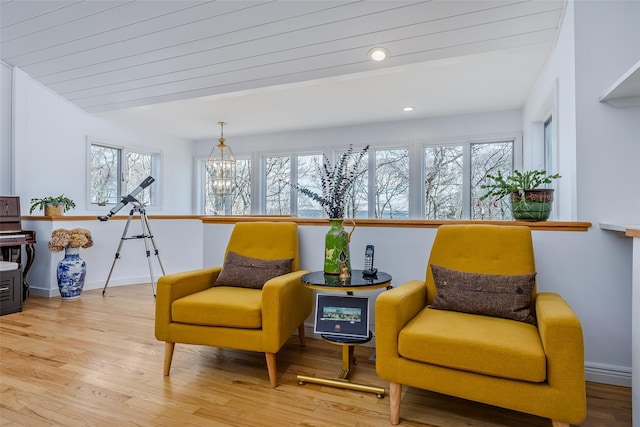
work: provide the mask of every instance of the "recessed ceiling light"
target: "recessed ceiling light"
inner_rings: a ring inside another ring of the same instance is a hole
[[[379,62],[384,60],[389,57],[389,52],[384,48],[381,47],[377,47],[372,49],[369,51],[369,57],[372,61],[376,62]]]
[[[409,112],[414,111],[414,107],[408,106],[401,109],[405,112]]]

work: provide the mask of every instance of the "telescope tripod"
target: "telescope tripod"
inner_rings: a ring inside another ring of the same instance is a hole
[[[151,281],[152,291],[155,299],[156,294],[155,289],[153,271],[150,256],[149,245],[148,241],[150,241],[154,250],[154,254],[156,257],[161,270],[164,276],[165,273],[153,235],[151,232],[148,219],[144,207],[140,203],[136,201],[130,212],[118,247],[108,276],[102,292],[103,297],[105,293],[114,268],[117,261],[120,257],[120,253],[123,243],[127,240],[140,239],[144,240],[146,255],[148,263]],[[136,212],[140,214],[142,234],[127,237],[127,233],[134,214]]]

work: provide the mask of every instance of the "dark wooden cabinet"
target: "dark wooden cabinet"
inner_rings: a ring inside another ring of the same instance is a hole
[[[20,199],[16,196],[0,196],[0,260],[3,261],[18,263],[22,268],[22,299],[25,300],[29,292],[29,286],[26,279],[29,270],[35,258],[35,251],[36,235],[35,231],[27,230],[22,230],[20,210]],[[23,265],[21,261],[22,247],[24,245],[27,256],[26,264]]]
[[[14,270],[0,271],[0,315],[8,314],[22,311],[23,289],[22,272],[19,268]]]

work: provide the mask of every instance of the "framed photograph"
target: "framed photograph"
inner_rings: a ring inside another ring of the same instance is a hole
[[[316,311],[314,333],[337,335],[351,337],[368,338],[369,334],[369,297],[341,296],[321,294],[317,294],[316,299]]]

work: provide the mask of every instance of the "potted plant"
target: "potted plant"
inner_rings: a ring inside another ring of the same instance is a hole
[[[319,203],[323,208],[330,220],[331,226],[325,238],[325,252],[324,269],[325,273],[338,275],[344,270],[351,272],[349,249],[349,243],[351,234],[355,228],[355,222],[350,220],[352,228],[348,234],[344,229],[343,224],[344,220],[346,199],[357,177],[358,168],[361,160],[369,149],[368,145],[355,155],[351,144],[348,150],[341,155],[334,166],[325,155],[323,165],[320,171],[322,194],[317,193],[303,186],[296,184],[292,185],[296,190]]]
[[[514,219],[525,221],[544,221],[548,219],[551,212],[554,190],[539,187],[561,177],[558,173],[551,175],[544,170],[537,170],[522,172],[515,170],[512,175],[503,175],[500,171],[495,175],[486,174],[486,178],[493,181],[480,185],[487,192],[480,197],[480,201],[491,197],[497,200],[509,195],[511,204],[511,209]]]
[[[34,210],[39,209],[40,211],[44,211],[45,216],[63,215],[64,212],[76,207],[74,201],[62,195],[56,197],[52,196],[47,196],[43,198],[32,198],[29,213],[32,214]]]

